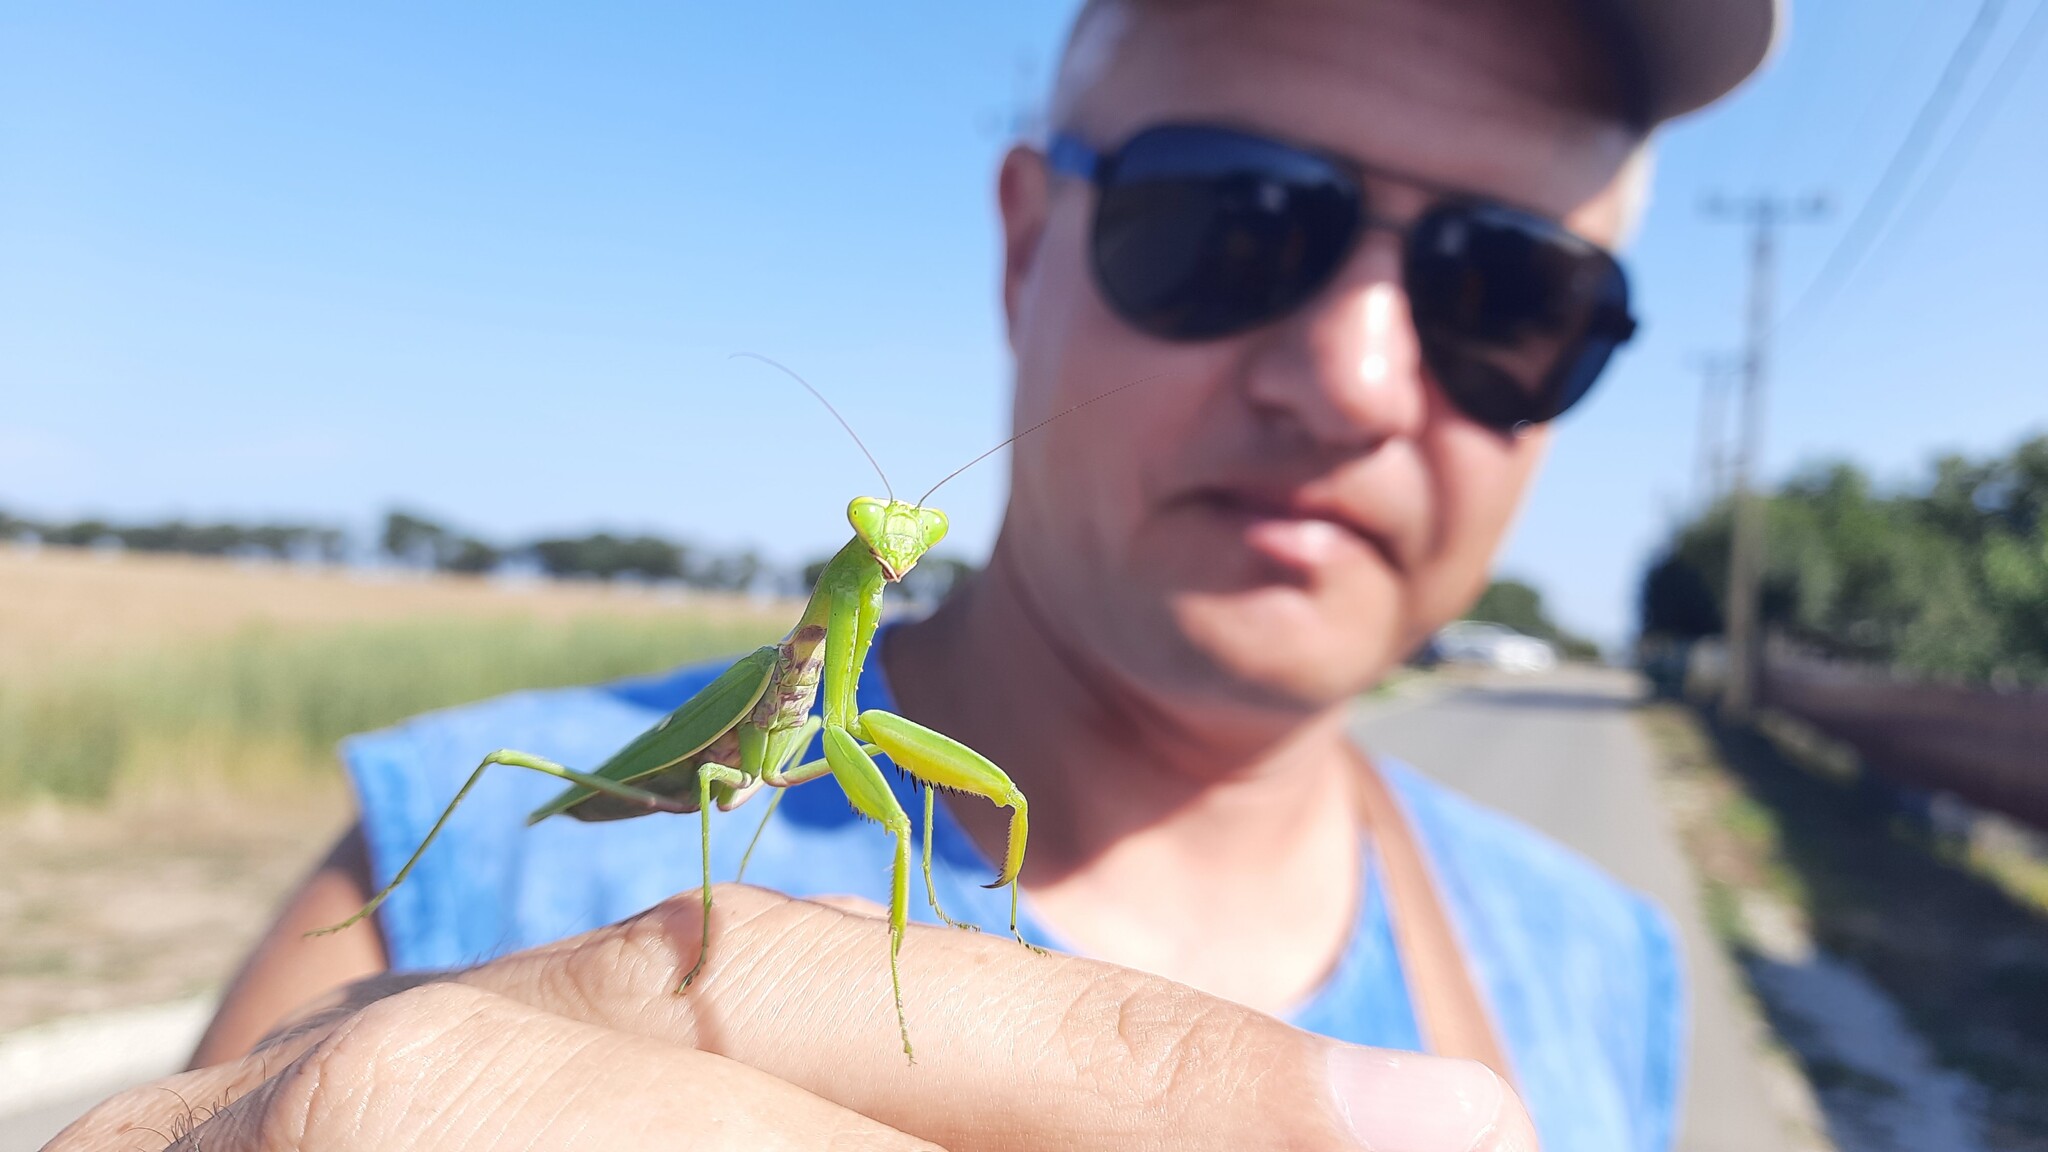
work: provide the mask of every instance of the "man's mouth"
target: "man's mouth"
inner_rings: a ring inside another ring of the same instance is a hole
[[[1388,565],[1394,563],[1394,552],[1389,542],[1379,531],[1336,505],[1307,497],[1298,491],[1237,488],[1210,488],[1195,493],[1193,502],[1218,516],[1241,525],[1245,543],[1256,552],[1291,569],[1313,570],[1364,549]]]

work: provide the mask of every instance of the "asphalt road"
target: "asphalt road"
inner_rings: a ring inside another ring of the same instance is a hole
[[[1407,694],[1375,700],[1363,709],[1356,729],[1367,747],[1409,763],[1439,781],[1572,847],[1629,885],[1657,899],[1672,916],[1683,939],[1692,993],[1692,1046],[1678,1145],[1684,1152],[1780,1152],[1790,1146],[1769,1096],[1756,1048],[1757,1025],[1733,993],[1733,972],[1706,927],[1692,876],[1658,797],[1650,747],[1628,712],[1640,691],[1635,675],[1614,670],[1569,668],[1540,676],[1490,675],[1451,684],[1434,677]]]
[[[0,1152],[34,1152],[69,1124],[121,1086],[116,1085],[104,1090],[43,1104],[29,1110],[0,1118]],[[147,1134],[143,1134],[146,1139],[135,1146],[139,1149],[148,1146]]]
[[[71,1018],[0,1036],[0,1152],[33,1152],[94,1104],[117,1091],[164,1076],[182,1068],[212,1010],[210,997],[196,998]]]

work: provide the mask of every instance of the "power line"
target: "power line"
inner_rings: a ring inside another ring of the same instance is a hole
[[[1859,265],[1887,219],[1904,184],[1918,169],[1921,159],[1948,114],[1951,104],[1965,85],[2003,9],[2003,0],[1982,0],[1973,21],[1951,53],[1933,90],[1929,93],[1873,189],[1829,255],[1822,268],[1775,326],[1789,338],[1799,330],[1796,322],[1821,309],[1839,289],[1848,274]]]
[[[2027,66],[2044,33],[2048,33],[2048,0],[2038,3],[2008,47],[1995,72],[1963,114],[1962,119],[1928,173],[1900,214],[1893,236],[1903,240],[1911,228],[1931,215],[1962,167],[1966,166],[1972,149]]]
[[[1769,135],[1769,146],[1753,150],[1754,164],[1746,187],[1759,187],[1783,168],[1789,145],[1795,138],[1804,142],[1816,117],[1834,121],[1825,138],[1833,143],[1829,162],[1816,167],[1817,172],[1841,173],[1877,128],[1879,110],[1899,94],[1895,78],[1907,74],[1913,59],[1926,45],[1925,28],[1943,6],[1936,0],[1918,0],[1913,18],[1897,21],[1898,33],[1885,67],[1877,73],[1875,83],[1860,102],[1860,110],[1851,129],[1843,131],[1840,126],[1846,119],[1840,108],[1830,109],[1824,100],[1802,101],[1790,114],[1773,117],[1775,131]],[[1815,58],[1801,66],[1809,73],[1820,76],[1830,71],[1848,38],[1822,35],[1815,46]],[[1796,42],[1788,45],[1787,57],[1798,48]],[[1801,35],[1797,27],[1789,32],[1794,39]],[[1824,57],[1820,54],[1831,47],[1835,52]],[[1842,104],[1849,103],[1846,92]]]
[[[1820,170],[1825,172],[1842,173],[1862,142],[1874,133],[1878,118],[1877,113],[1895,91],[1894,79],[1904,73],[1925,40],[1923,33],[1942,6],[1934,0],[1923,0],[1914,18],[1904,23],[1903,34],[1885,68],[1879,73],[1875,90],[1869,94],[1853,127],[1839,137],[1839,143],[1831,162]]]

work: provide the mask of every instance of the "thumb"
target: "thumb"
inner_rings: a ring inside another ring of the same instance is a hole
[[[702,906],[691,894],[622,924],[489,964],[460,978],[553,1011],[711,1051],[754,1067],[893,1127],[953,1149],[1167,1149],[1322,1148],[1406,1152],[1535,1149],[1535,1139],[1519,1100],[1482,1064],[1361,1048],[1318,1037],[1249,1009],[1158,977],[1076,957],[1038,955],[1003,939],[942,929],[911,929],[902,950],[904,997],[919,1059],[913,1067],[900,1058],[888,972],[888,933],[872,920],[749,887],[717,887],[710,966],[685,996],[675,995],[676,972],[696,951]]]

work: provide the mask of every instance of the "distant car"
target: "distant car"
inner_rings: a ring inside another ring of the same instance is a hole
[[[1549,643],[1497,623],[1475,621],[1457,621],[1444,627],[1435,634],[1429,646],[1435,659],[1447,663],[1478,665],[1509,672],[1532,673],[1553,670],[1558,664],[1557,649]]]

